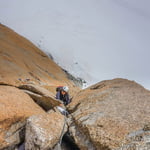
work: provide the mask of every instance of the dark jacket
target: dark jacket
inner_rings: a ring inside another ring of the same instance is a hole
[[[56,99],[58,99],[62,101],[63,101],[64,105],[66,105],[70,103],[70,101],[69,94],[67,93],[64,95],[61,94],[61,90],[59,91],[57,91],[56,95]]]

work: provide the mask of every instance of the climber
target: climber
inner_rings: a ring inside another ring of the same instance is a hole
[[[69,99],[69,94],[68,93],[69,89],[68,86],[66,86],[60,87],[60,86],[56,88],[56,93],[57,91],[56,95],[56,99],[58,99],[62,101],[63,101],[64,105],[68,105],[71,101],[70,97]]]

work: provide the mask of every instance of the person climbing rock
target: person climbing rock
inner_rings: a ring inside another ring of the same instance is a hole
[[[69,89],[68,86],[65,86],[61,87],[57,87],[56,90],[57,94],[56,92],[56,99],[58,99],[62,101],[63,101],[64,105],[68,105],[71,101],[71,99],[69,97],[69,92],[68,94]]]

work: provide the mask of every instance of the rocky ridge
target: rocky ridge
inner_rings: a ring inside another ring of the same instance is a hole
[[[62,128],[63,127],[59,125],[64,122],[64,117],[61,113],[57,111],[55,107],[61,104],[61,102],[55,99],[55,90],[58,85],[67,85],[71,88],[70,92],[74,95],[80,89],[70,80],[68,80],[67,74],[52,60],[45,54],[35,46],[31,42],[24,38],[5,26],[0,24],[0,90],[0,108],[1,112],[0,119],[0,149],[10,150],[16,149],[23,142],[25,142],[26,149],[37,149],[33,146],[38,144],[37,148],[43,149],[42,145],[45,139],[44,149],[51,148],[55,146],[58,141]],[[47,132],[51,130],[56,131],[56,134],[53,133],[50,138],[46,140]],[[39,117],[38,126],[34,121],[37,115]],[[39,121],[47,123],[51,124],[48,126],[43,126]],[[43,140],[41,147],[40,145],[39,140]],[[31,142],[31,136],[34,139],[38,139]],[[46,137],[41,139],[41,134]],[[41,132],[37,131],[37,126],[38,127]],[[33,122],[36,124],[33,126]],[[60,124],[57,122],[60,121]]]
[[[68,75],[61,68],[30,42],[5,26],[0,25],[0,115],[0,149],[5,150],[49,150],[53,149],[56,150],[60,149],[65,150],[75,149],[88,150],[146,150],[150,149],[150,91],[146,90],[140,85],[132,81],[125,79],[116,79],[104,81],[82,90],[74,83],[68,79]],[[58,105],[65,108],[60,101],[55,99],[55,88],[59,85],[68,85],[70,88],[70,94],[73,98],[71,103],[67,107],[70,114],[66,117],[57,110]],[[60,143],[61,138],[62,138],[62,142]]]
[[[113,80],[103,81],[84,90],[78,93],[78,94],[74,99],[74,101],[70,104],[69,109],[73,118],[74,122],[69,129],[77,144],[82,149],[91,149],[95,150],[102,149],[118,150],[125,149],[136,149],[140,148],[142,149],[145,147],[150,148],[150,129],[144,130],[144,129],[150,121],[150,91],[146,90],[141,86],[133,81],[131,81],[124,79],[115,79]],[[80,136],[76,136],[77,133]]]

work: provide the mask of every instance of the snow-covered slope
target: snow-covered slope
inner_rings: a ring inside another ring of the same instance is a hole
[[[92,84],[99,81],[119,77],[126,78],[137,81],[145,87],[150,89],[150,79],[149,81],[150,71],[149,66],[150,62],[149,58],[150,52],[149,50],[150,46],[149,38],[150,40],[150,1],[148,0],[140,1],[142,0],[54,0],[32,0],[28,1],[22,0],[0,0],[0,22],[10,27],[20,34],[26,37],[34,43],[44,51],[51,53],[56,61],[63,67],[71,73],[87,80],[89,84]]]

